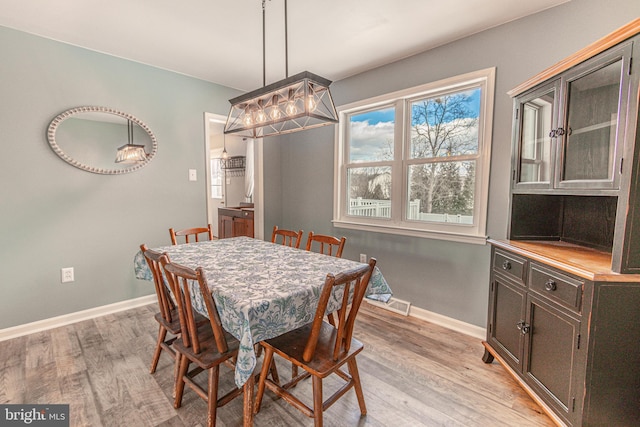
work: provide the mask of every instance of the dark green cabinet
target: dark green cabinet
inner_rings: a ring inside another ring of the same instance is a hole
[[[531,191],[569,189],[577,190],[582,194],[600,194],[602,190],[617,190],[620,185],[621,168],[627,119],[627,106],[634,100],[630,95],[632,46],[639,41],[629,40],[574,67],[548,82],[538,85],[514,98],[514,145],[513,186],[516,191]]]
[[[601,252],[569,245],[555,246],[548,242],[544,243],[490,240],[492,247],[492,264],[487,333],[484,361],[489,364],[496,356],[530,392],[558,424],[572,426],[640,426],[640,327],[640,276],[616,274],[607,269],[607,258]]]
[[[509,93],[514,99],[512,170],[507,240],[488,239],[493,248],[484,361],[489,364],[495,357],[559,425],[578,426],[640,426],[640,247],[640,131],[638,127],[640,92],[640,18],[524,82]]]
[[[491,278],[489,318],[487,332],[487,343],[493,350],[548,406],[552,408],[565,423],[573,424],[581,407],[579,399],[579,383],[574,382],[575,368],[579,363],[582,297],[584,282],[510,252],[494,248],[492,252],[493,266]],[[485,362],[492,360],[491,354],[487,354]]]
[[[640,150],[638,125],[640,76],[640,20],[637,20],[556,65],[510,93],[514,99],[511,202],[511,212],[508,235],[512,240],[559,240],[606,251],[612,254],[612,270],[621,273],[640,273],[640,212],[638,194],[640,190]]]

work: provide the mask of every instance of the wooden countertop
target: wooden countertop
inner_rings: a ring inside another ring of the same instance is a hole
[[[533,241],[499,240],[488,239],[488,242],[492,245],[515,253],[533,260],[538,261],[561,270],[592,281],[617,282],[640,282],[640,274],[624,274],[616,273],[611,270],[611,253],[597,250],[561,241]]]

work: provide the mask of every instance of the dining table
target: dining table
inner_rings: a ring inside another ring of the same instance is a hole
[[[166,253],[171,261],[194,269],[200,266],[204,271],[224,329],[240,340],[234,380],[237,386],[241,387],[252,378],[258,359],[253,345],[261,341],[276,337],[312,322],[318,304],[320,293],[328,274],[335,274],[364,265],[360,262],[331,256],[248,237],[231,238],[151,248],[159,252]],[[392,297],[391,288],[376,265],[366,292],[366,297],[385,302]],[[135,276],[140,279],[153,280],[151,272],[141,252],[137,252],[134,259]],[[192,305],[200,314],[207,315],[206,308],[197,286],[192,286]],[[326,313],[331,313],[340,305],[339,289],[331,299]]]

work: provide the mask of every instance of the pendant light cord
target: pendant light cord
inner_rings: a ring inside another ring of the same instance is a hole
[[[265,29],[266,25],[265,13],[266,5],[266,0],[262,0],[262,26],[263,48],[263,87],[266,86],[266,33]],[[287,4],[287,0],[284,0],[284,14],[285,28],[284,26],[285,34],[285,77],[288,78],[289,77],[288,66],[288,21]]]
[[[285,77],[287,78],[289,77],[288,66],[288,28],[287,7],[287,0],[284,0],[284,7],[285,29]]]
[[[262,25],[263,47],[263,87],[266,86],[266,55],[265,22],[265,8],[266,0],[262,0]]]
[[[132,121],[128,119],[128,144],[131,145],[133,144],[133,125]]]

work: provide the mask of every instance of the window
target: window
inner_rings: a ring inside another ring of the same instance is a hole
[[[211,198],[219,199],[223,198],[223,180],[224,176],[223,171],[220,166],[221,158],[210,158],[211,169]]]
[[[495,69],[491,68],[344,106],[338,108],[340,122],[336,142],[334,224],[339,227],[479,243],[484,243],[485,239],[494,83]]]

